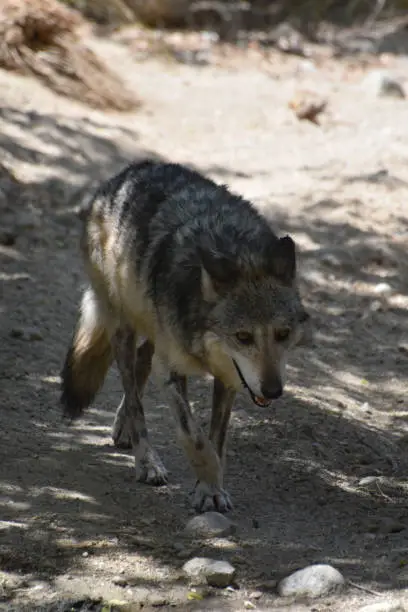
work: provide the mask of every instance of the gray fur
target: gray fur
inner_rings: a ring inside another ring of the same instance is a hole
[[[196,510],[218,509],[224,511],[231,507],[230,496],[222,489],[228,424],[235,393],[245,386],[254,402],[263,405],[282,394],[288,349],[299,341],[306,315],[296,288],[296,259],[294,242],[288,237],[278,239],[266,220],[250,203],[197,173],[180,165],[146,161],[130,166],[101,186],[84,215],[84,230],[81,244],[91,285],[83,301],[82,310],[64,368],[62,401],[66,414],[75,417],[90,403],[103,380],[108,361],[106,343],[108,338],[122,378],[125,394],[115,418],[113,437],[118,446],[133,445],[138,479],[153,484],[164,484],[168,478],[160,459],[150,445],[143,412],[142,393],[153,362],[156,379],[169,402],[176,420],[179,440],[197,477],[194,499]],[[209,373],[215,377],[210,435],[206,436],[194,419],[187,397],[187,376]],[[104,368],[98,368],[99,354],[104,355]],[[93,388],[85,385],[88,374]]]

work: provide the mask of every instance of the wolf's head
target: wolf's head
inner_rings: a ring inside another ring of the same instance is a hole
[[[296,286],[296,262],[295,245],[289,236],[279,239],[273,239],[266,249],[255,254],[245,252],[245,245],[234,259],[209,251],[201,251],[203,295],[211,305],[207,321],[207,339],[217,344],[222,351],[232,359],[239,379],[257,405],[264,406],[281,395],[283,391],[288,350],[301,340],[303,327],[309,316],[302,305]]]

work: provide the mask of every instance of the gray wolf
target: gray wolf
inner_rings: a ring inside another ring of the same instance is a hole
[[[146,427],[142,398],[145,385],[152,368],[174,414],[179,439],[197,479],[192,502],[197,511],[217,510],[224,512],[231,508],[231,501],[223,486],[227,430],[236,391],[245,389],[255,404],[264,408],[283,393],[288,350],[300,340],[304,324],[308,318],[297,289],[295,244],[289,236],[278,238],[264,217],[249,202],[187,167],[170,163],[145,161],[132,164],[99,187],[84,212],[84,226],[81,244],[89,285],[83,295],[78,319],[62,372],[62,403],[65,415],[76,419],[94,399],[112,362],[116,360],[125,392],[114,421],[113,438],[116,446],[133,447],[138,480],[155,485],[167,483],[167,473],[157,453],[151,445]],[[187,376],[209,374],[214,377],[212,416],[208,438],[196,422],[187,398]]]

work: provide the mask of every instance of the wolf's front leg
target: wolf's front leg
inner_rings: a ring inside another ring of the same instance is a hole
[[[227,434],[230,416],[236,393],[235,391],[224,386],[222,382],[218,379],[214,379],[213,399],[210,429],[210,440],[218,455],[221,462],[222,476],[225,475],[226,450]],[[195,505],[203,507],[205,510],[212,509],[215,505],[212,498],[212,491],[208,490],[208,486],[206,482],[199,480],[196,484],[194,493],[195,501]],[[229,496],[227,492],[223,489],[224,507],[224,511],[232,508],[232,504]]]
[[[167,381],[161,380],[161,385],[167,396],[176,421],[178,437],[197,479],[193,500],[194,508],[199,512],[214,510],[225,512],[232,507],[228,496],[222,488],[222,479],[223,475],[222,462],[213,444],[205,434],[195,420],[185,393],[186,384],[185,377],[172,373]]]
[[[167,472],[160,458],[149,442],[142,401],[141,397],[151,369],[151,363],[154,350],[153,346],[146,341],[137,349],[135,335],[131,329],[127,327],[118,330],[112,341],[113,348],[125,393],[116,415],[113,430],[113,437],[116,447],[132,447],[134,451],[136,475],[139,481],[154,485],[162,485],[167,483]]]

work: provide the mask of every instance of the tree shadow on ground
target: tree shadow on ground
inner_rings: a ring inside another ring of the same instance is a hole
[[[122,569],[133,576],[134,584],[162,590],[180,584],[180,568],[187,555],[214,556],[230,559],[239,569],[239,581],[248,588],[258,586],[311,562],[330,562],[340,568],[347,578],[387,590],[395,585],[395,574],[408,549],[407,444],[407,355],[401,348],[401,339],[408,330],[406,314],[406,259],[407,219],[400,219],[401,239],[389,239],[380,232],[363,231],[357,224],[336,222],[327,215],[339,203],[316,202],[311,212],[274,216],[274,224],[300,238],[302,269],[301,289],[316,328],[312,347],[298,349],[290,364],[288,392],[268,412],[253,405],[244,393],[238,397],[232,421],[226,482],[236,506],[233,516],[239,530],[227,543],[214,540],[188,542],[182,531],[190,513],[187,492],[192,482],[186,462],[176,443],[172,422],[166,403],[150,385],[145,400],[154,444],[172,470],[170,486],[155,489],[135,483],[130,455],[113,448],[109,434],[113,413],[122,392],[114,369],[88,416],[71,428],[62,423],[58,401],[58,375],[73,326],[82,278],[78,256],[79,223],[71,209],[61,214],[72,193],[72,176],[83,178],[113,171],[134,155],[134,150],[118,150],[109,140],[89,133],[98,127],[79,120],[78,135],[71,124],[61,135],[59,122],[39,117],[29,129],[25,118],[14,111],[9,116],[39,139],[28,154],[18,141],[12,154],[30,164],[52,165],[53,173],[44,180],[31,178],[24,186],[26,199],[34,202],[42,221],[17,234],[15,244],[0,250],[2,273],[1,379],[0,448],[1,525],[0,568],[24,574],[29,581],[44,580],[52,590],[62,576],[69,574],[74,581],[105,560],[109,567],[105,577],[108,581]],[[209,382],[193,380],[190,396],[201,421],[208,424]],[[13,177],[6,190],[5,211],[18,204],[18,180]],[[61,154],[37,153],[46,125],[47,142],[61,148]],[[393,293],[376,296],[374,288],[385,279]],[[49,181],[56,181],[68,198],[62,203]],[[59,172],[70,165],[68,176]],[[76,160],[78,150],[85,154]]]
[[[38,208],[46,208],[47,203],[64,205],[67,195],[72,198],[76,187],[80,188],[90,182],[109,176],[121,167],[136,157],[154,156],[152,152],[137,147],[138,135],[134,131],[121,126],[107,124],[83,117],[67,117],[60,115],[50,115],[35,111],[25,112],[9,107],[1,107],[0,112],[0,145],[3,151],[2,160],[3,172],[7,172],[12,176],[2,178],[2,189],[7,192],[8,183],[13,179],[20,181],[20,189],[38,187],[42,186],[42,200],[38,202]],[[16,166],[19,176],[15,176]]]

